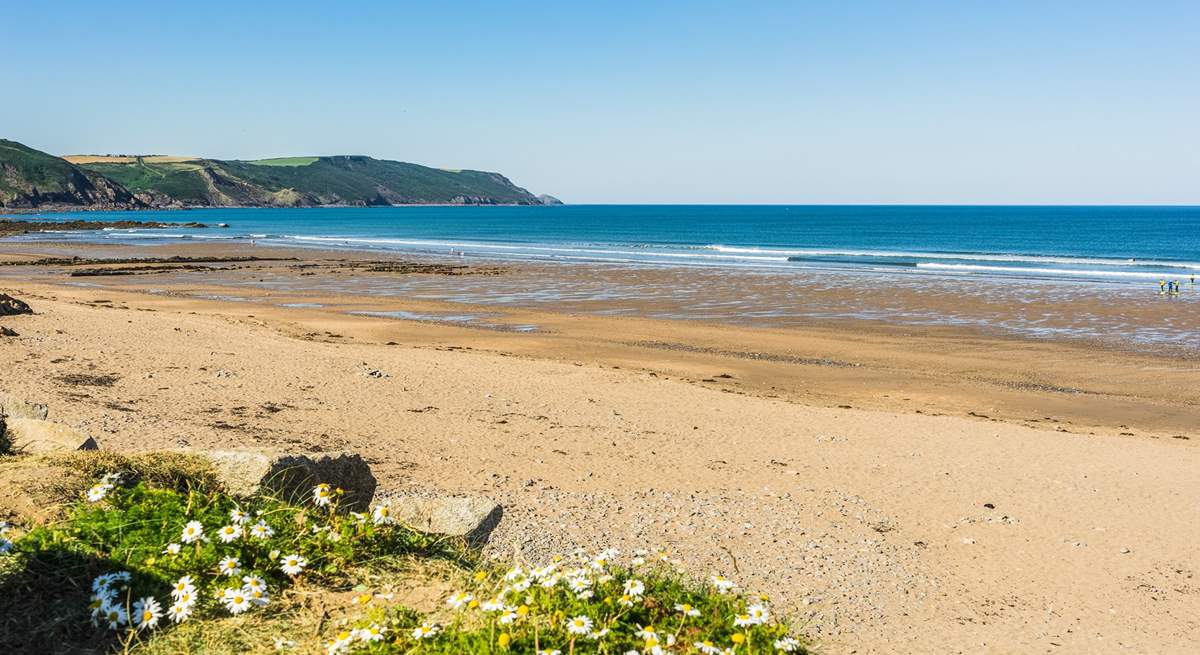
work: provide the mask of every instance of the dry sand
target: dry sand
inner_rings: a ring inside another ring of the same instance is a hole
[[[1187,653],[1200,637],[1200,585],[1195,578],[1200,539],[1200,423],[1194,403],[1163,400],[1200,384],[1195,361],[1054,342],[1023,341],[949,330],[852,326],[762,330],[718,325],[512,310],[495,319],[502,325],[536,324],[545,331],[530,334],[347,315],[346,309],[446,310],[438,303],[361,297],[265,296],[238,290],[255,303],[196,299],[194,292],[230,293],[193,284],[150,295],[140,281],[103,277],[106,288],[69,287],[50,274],[33,279],[4,278],[0,287],[32,303],[37,315],[2,319],[22,336],[0,339],[3,388],[51,406],[54,417],[95,435],[108,448],[139,449],[183,445],[202,448],[262,446],[361,451],[369,457],[384,489],[428,489],[489,494],[504,503],[506,515],[490,546],[495,552],[539,558],[578,547],[666,545],[697,573],[722,572],[790,607],[821,651],[833,653]],[[116,377],[110,387],[67,384],[69,374]],[[323,308],[279,308],[289,301],[325,303]]]

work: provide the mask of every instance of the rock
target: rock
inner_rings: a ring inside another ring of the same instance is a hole
[[[13,451],[29,454],[43,454],[81,450],[97,450],[98,446],[95,440],[68,426],[34,418],[6,418],[6,438]]]
[[[17,332],[5,326],[0,326],[0,336],[11,337],[15,337],[20,335]]]
[[[389,499],[396,519],[412,528],[427,533],[463,537],[473,541],[485,541],[498,524],[504,510],[493,500],[484,496],[426,498],[414,496],[397,496]]]
[[[368,509],[376,488],[376,481],[368,465],[361,456],[353,453],[299,453],[293,454],[269,452],[231,450],[199,452],[213,462],[219,480],[228,492],[234,495],[249,496],[264,493],[298,503],[311,503],[313,487],[322,482],[345,491],[339,502],[341,509],[364,511]]]
[[[32,314],[31,308],[25,303],[17,299],[5,294],[0,294],[0,316],[8,316],[22,314]]]
[[[29,418],[33,419],[46,420],[48,416],[48,410],[45,405],[29,403],[8,393],[0,392],[0,414],[11,419],[20,418]]]

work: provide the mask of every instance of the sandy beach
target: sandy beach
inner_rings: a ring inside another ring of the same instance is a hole
[[[516,551],[534,558],[609,543],[626,549],[665,545],[697,573],[722,572],[790,609],[822,653],[1191,652],[1200,633],[1200,588],[1194,579],[1200,530],[1199,369],[1194,352],[1122,347],[1096,340],[1024,338],[977,329],[830,318],[751,327],[726,320],[678,320],[609,314],[567,303],[468,303],[306,284],[305,279],[471,285],[547,275],[544,269],[484,266],[374,269],[348,254],[210,245],[135,249],[137,256],[266,257],[273,261],[194,263],[198,270],[145,270],[136,275],[68,275],[84,265],[27,265],[54,256],[121,257],[121,248],[4,244],[0,269],[0,290],[28,301],[37,314],[2,320],[21,336],[0,338],[5,390],[54,407],[57,418],[122,449],[267,447],[358,451],[369,457],[384,490],[487,493],[501,502],[506,514],[488,549],[506,558]],[[899,303],[964,302],[895,290],[864,290]],[[1141,325],[1163,320],[1161,304],[1121,308]],[[819,294],[800,290],[799,301],[820,302]]]

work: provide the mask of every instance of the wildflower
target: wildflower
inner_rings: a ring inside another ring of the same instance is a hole
[[[228,611],[232,614],[239,614],[251,608],[251,601],[249,595],[241,589],[235,588],[228,588],[224,590],[221,598],[222,602]]]
[[[181,551],[181,545],[178,543],[169,543],[162,552],[162,554],[169,555],[178,555]]]
[[[638,630],[635,634],[640,638],[647,641],[658,638],[656,632],[653,626],[646,626],[644,627],[638,624]]]
[[[624,590],[628,595],[636,598],[640,596],[644,593],[645,587],[644,583],[642,581],[635,579],[629,579],[631,580],[626,580],[623,586]]]
[[[497,640],[497,644],[502,648],[507,648],[511,640],[510,634],[506,632],[499,634]]]
[[[264,579],[258,576],[251,575],[249,576],[243,576],[242,580],[243,582],[243,588],[250,590],[266,590],[266,583]]]
[[[144,597],[134,602],[132,608],[135,623],[138,629],[144,629],[156,627],[162,615],[162,607],[154,597]]]
[[[721,575],[715,575],[711,577],[711,582],[718,592],[718,593],[723,594],[730,592],[736,587],[736,583]]]
[[[295,576],[302,572],[303,568],[307,565],[307,560],[298,554],[294,554],[283,557],[280,561],[281,565],[281,570],[286,574],[290,576]]]
[[[765,605],[760,603],[747,607],[746,612],[751,618],[755,624],[765,624],[770,618],[770,613],[768,609]]]
[[[256,606],[266,606],[269,602],[269,594],[265,588],[252,588],[248,587],[243,587],[243,592],[247,594],[251,603]]]
[[[746,637],[744,633],[736,633],[731,636],[731,640],[736,644],[740,645],[745,642]]]
[[[517,611],[511,607],[505,607],[502,612],[498,620],[498,622],[505,625],[513,623],[518,617]]]
[[[602,630],[590,632],[586,637],[591,640],[597,641],[603,638],[609,634],[610,630],[609,628],[603,628]]]
[[[625,607],[632,607],[634,603],[633,598],[628,595],[622,595],[617,602],[621,605]]]
[[[411,635],[413,639],[428,639],[432,638],[438,633],[439,628],[437,624],[428,622],[424,622],[419,626],[413,629]]]
[[[561,651],[556,649],[554,650],[538,650],[536,655],[561,655]]]
[[[733,625],[736,627],[744,627],[754,625],[757,623],[750,614],[739,614],[734,618]]]
[[[357,525],[362,525],[366,523],[367,518],[365,514],[358,512],[352,511],[348,514],[354,520]]]
[[[372,520],[375,525],[385,525],[395,523],[392,514],[391,501],[385,500],[375,506],[372,512]]]
[[[777,650],[785,652],[793,652],[798,650],[801,645],[799,641],[792,637],[784,637],[773,642],[774,648]]]
[[[484,612],[494,612],[505,608],[501,598],[492,598],[482,603],[480,607]]]
[[[244,525],[249,519],[249,515],[242,510],[234,508],[230,512],[230,520],[235,525]]]
[[[581,615],[568,620],[566,624],[567,631],[572,634],[579,635],[586,635],[590,633],[593,623],[589,617]]]
[[[332,500],[332,494],[330,485],[323,483],[316,486],[313,490],[313,501],[316,506],[321,507],[329,506]]]
[[[237,524],[231,524],[221,528],[218,533],[218,538],[224,543],[229,543],[235,540],[242,535],[242,527]]]
[[[240,573],[241,571],[238,558],[230,556],[228,556],[219,561],[218,568],[219,572],[224,575],[231,577]]]
[[[569,578],[567,584],[569,589],[577,594],[588,590],[592,584],[590,579],[581,576],[579,577],[575,577]]]
[[[349,648],[354,637],[353,632],[341,631],[333,640],[329,642],[327,652],[330,655],[346,652]]]
[[[360,629],[358,632],[358,637],[361,642],[376,642],[382,640],[388,629],[373,623],[369,627]]]
[[[192,543],[200,539],[203,535],[203,525],[198,521],[193,520],[187,523],[183,529],[181,537],[181,541],[188,544]]]
[[[274,530],[261,519],[250,528],[249,532],[252,537],[259,539],[267,539],[274,535]]]
[[[464,592],[457,592],[450,597],[446,602],[454,609],[460,609],[465,605],[475,599],[471,594]]]
[[[181,623],[189,618],[193,605],[192,603],[176,602],[169,607],[167,611],[167,616],[176,624]]]
[[[120,627],[128,622],[128,616],[124,608],[117,604],[111,604],[103,609],[103,620],[108,626],[110,630],[118,630]]]
[[[97,502],[105,498],[109,491],[113,488],[112,485],[102,483],[92,486],[87,493],[87,498],[88,502]]]
[[[184,575],[174,584],[171,595],[178,601],[182,595],[188,594],[189,595],[195,593],[195,588],[193,582],[193,578],[189,575]]]
[[[512,582],[524,578],[526,573],[519,567],[514,567],[505,573],[504,580],[508,582]]]
[[[685,604],[676,604],[674,607],[675,610],[688,617],[699,617],[701,612],[689,604],[683,603]]]
[[[721,655],[722,649],[716,646],[711,641],[696,642],[693,645],[696,649],[705,655]]]

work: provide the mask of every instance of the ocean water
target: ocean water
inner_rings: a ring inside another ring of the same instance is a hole
[[[510,261],[521,260],[808,271],[824,269],[910,275],[1029,279],[1157,286],[1158,279],[1183,280],[1200,271],[1200,207],[894,206],[659,206],[573,205],[558,207],[427,207],[280,209],[206,209],[183,212],[89,212],[40,216],[52,220],[101,220],[130,219],[229,224],[224,229],[109,230],[100,232],[48,233],[18,237],[29,240],[77,240],[106,243],[145,244],[193,240],[252,240],[265,245],[299,246],[457,256]]]

